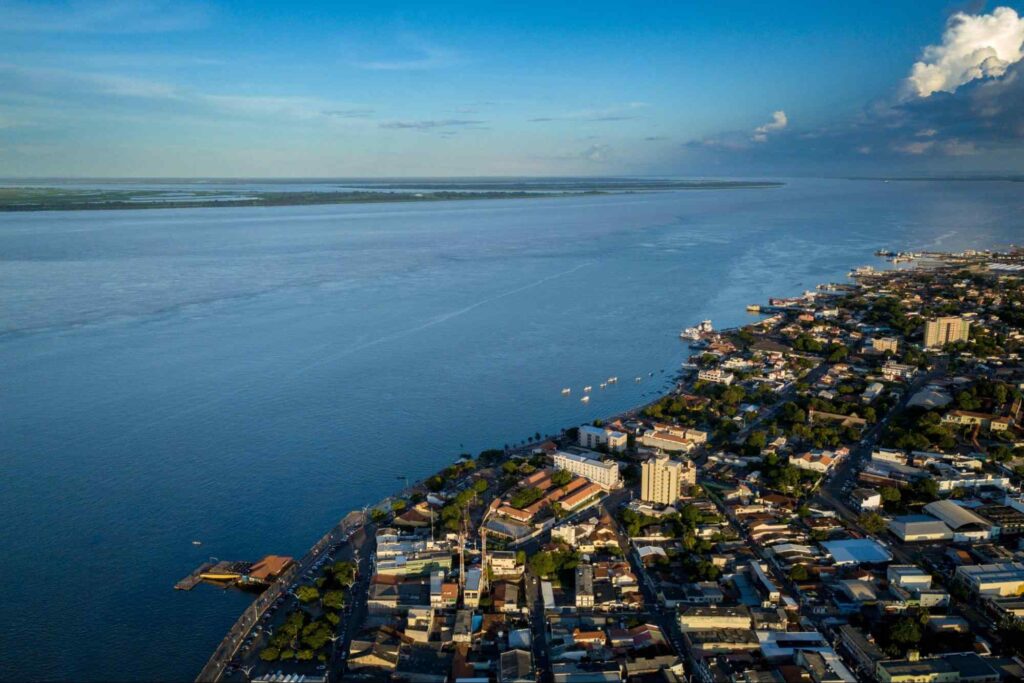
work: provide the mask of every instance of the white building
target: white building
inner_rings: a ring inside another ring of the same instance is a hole
[[[618,462],[603,461],[572,453],[556,451],[553,456],[553,464],[558,469],[565,470],[582,477],[607,490],[621,487],[622,484]]]
[[[931,575],[915,565],[890,565],[887,569],[887,579],[890,584],[896,585],[902,588],[922,590],[931,588],[932,579]]]
[[[814,452],[807,452],[796,455],[790,455],[788,459],[789,464],[801,469],[821,474],[827,473],[839,459],[832,451],[816,451]]]
[[[609,451],[616,452],[626,451],[628,438],[625,433],[602,427],[596,427],[592,425],[582,425],[578,431],[578,442],[581,447],[591,449],[595,449],[601,446],[605,446]]]
[[[972,591],[980,595],[993,596],[1016,596],[1024,592],[1024,564],[1017,562],[996,564],[966,565],[958,567],[956,571],[956,577],[965,582]]]
[[[645,446],[669,452],[688,452],[697,446],[706,442],[708,438],[708,433],[700,430],[663,424],[655,424],[652,429],[645,431],[640,438],[640,443]]]
[[[721,369],[716,368],[712,369],[704,370],[699,371],[698,376],[699,380],[711,383],[730,385],[734,381],[735,377],[732,373],[722,371]]]
[[[988,540],[992,534],[992,524],[982,517],[950,500],[939,500],[924,505],[924,512],[940,520],[952,530],[954,542],[968,542]]]

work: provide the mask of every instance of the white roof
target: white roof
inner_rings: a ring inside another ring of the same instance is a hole
[[[850,540],[835,541],[822,543],[822,545],[831,556],[836,564],[847,564],[880,563],[892,561],[892,556],[883,546],[871,539],[852,539]]]
[[[950,500],[938,500],[924,506],[924,511],[939,519],[951,528],[955,530],[971,525],[977,525],[983,528],[990,528],[991,524],[985,519]]]

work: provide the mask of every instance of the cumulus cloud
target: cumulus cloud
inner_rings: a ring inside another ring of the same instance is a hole
[[[975,80],[1004,76],[1009,66],[1024,58],[1024,20],[1010,7],[998,7],[989,14],[970,15],[960,11],[950,17],[940,45],[928,45],[923,52],[922,59],[914,64],[907,80],[908,91],[912,96],[927,97],[937,92],[953,93],[961,86]]]
[[[765,142],[769,133],[785,129],[788,125],[788,118],[784,110],[778,110],[772,113],[772,121],[756,128],[752,139],[757,142]]]

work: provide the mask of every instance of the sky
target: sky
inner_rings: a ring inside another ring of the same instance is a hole
[[[351,177],[580,175],[736,176],[793,175],[918,175],[1024,173],[1024,7],[1020,2],[699,2],[316,2],[207,2],[203,0],[0,0],[0,177]]]

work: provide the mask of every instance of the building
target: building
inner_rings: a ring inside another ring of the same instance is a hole
[[[878,564],[886,563],[892,560],[892,554],[877,542],[869,538],[825,542],[820,544],[832,558],[836,565]]]
[[[727,607],[716,607],[694,606],[681,609],[679,613],[680,629],[685,632],[697,630],[720,629],[751,629],[751,616],[749,610],[745,606]]]
[[[628,438],[625,433],[602,427],[596,427],[592,425],[584,425],[578,428],[578,442],[581,447],[589,449],[596,449],[603,446],[612,452],[621,452],[626,450]]]
[[[872,339],[872,349],[876,352],[881,353],[890,352],[894,354],[898,352],[898,348],[899,342],[898,338],[892,337],[881,337]]]
[[[522,649],[514,649],[500,653],[498,683],[534,683],[536,680],[531,651]]]
[[[577,608],[593,608],[595,603],[594,590],[594,567],[589,564],[582,563],[576,566],[575,575],[575,603]]]
[[[558,451],[553,454],[553,463],[557,469],[565,470],[571,473],[585,478],[606,490],[622,487],[618,462],[607,462],[572,453]]]
[[[732,373],[726,372],[720,369],[717,368],[698,371],[698,380],[712,383],[729,385],[734,381],[735,377]]]
[[[788,459],[789,464],[800,469],[821,474],[827,473],[838,459],[835,454],[829,451],[817,451],[791,455]]]
[[[958,542],[966,542],[986,540],[990,538],[992,533],[992,524],[982,517],[949,499],[933,501],[924,506],[924,512],[938,519],[948,526],[953,532],[953,541]]]
[[[910,657],[906,659],[878,662],[876,670],[876,678],[883,683],[999,683],[1000,675],[985,659],[974,653],[959,653],[927,658]]]
[[[464,603],[465,607],[473,609],[479,607],[481,597],[486,587],[486,578],[483,571],[477,567],[466,569],[465,582],[463,591]]]
[[[886,575],[889,583],[904,588],[910,588],[922,590],[931,588],[932,579],[931,575],[915,565],[890,565],[887,569]]]
[[[846,651],[861,670],[867,672],[874,672],[878,663],[887,658],[885,654],[875,643],[871,641],[857,628],[848,624],[844,624],[839,627],[839,641],[842,648]]]
[[[656,448],[668,452],[688,452],[698,445],[705,443],[708,437],[707,432],[699,430],[662,424],[655,424],[652,429],[645,431],[640,438],[640,443],[651,448]]]
[[[961,410],[952,410],[942,417],[942,422],[949,424],[954,424],[962,426],[976,426],[989,431],[1007,431],[1014,422],[1011,418],[998,416],[985,413]]]
[[[863,403],[872,403],[879,397],[884,390],[884,385],[879,382],[873,382],[862,392],[861,399]]]
[[[961,580],[976,594],[986,596],[1017,596],[1024,593],[1024,564],[1017,562],[1007,563],[972,565],[966,565],[957,567],[955,575],[957,579]]]
[[[880,492],[873,489],[861,488],[856,488],[851,492],[850,497],[852,503],[857,510],[861,512],[875,511],[882,508],[882,500]]]
[[[657,455],[644,462],[641,467],[641,501],[665,505],[671,505],[678,501],[686,489],[696,484],[696,469],[692,462],[675,460],[671,459],[666,455]]]
[[[962,341],[966,342],[969,338],[970,322],[958,317],[942,317],[926,322],[924,334],[924,346],[928,348],[941,347],[948,343],[958,342]]]
[[[953,540],[953,532],[945,523],[928,515],[909,515],[893,518],[888,524],[888,529],[903,542],[923,542],[944,541]]]
[[[913,378],[917,371],[917,367],[913,365],[897,363],[893,361],[888,361],[883,365],[882,370],[883,377],[888,381],[907,380]]]

